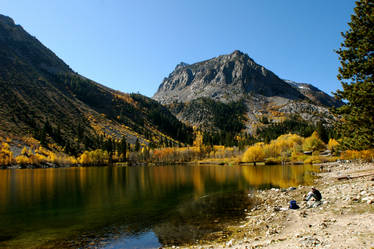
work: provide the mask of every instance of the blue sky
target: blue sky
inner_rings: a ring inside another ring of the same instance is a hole
[[[341,87],[336,77],[339,65],[338,57],[333,50],[338,48],[342,40],[340,33],[348,29],[348,22],[355,6],[353,0],[235,0],[231,1],[207,0],[76,0],[2,0],[0,13],[11,17],[67,63],[75,71],[89,78],[112,88],[125,92],[138,92],[151,97],[162,81],[175,67],[180,62],[194,63],[238,50],[246,53],[258,63],[276,73],[279,77],[300,82],[308,82],[329,93]]]

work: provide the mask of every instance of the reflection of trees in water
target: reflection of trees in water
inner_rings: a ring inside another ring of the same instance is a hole
[[[253,202],[244,191],[240,191],[240,192],[218,193],[202,197],[192,202],[182,203],[171,217],[165,222],[155,226],[153,229],[162,245],[172,244],[175,245],[192,244],[196,242],[196,240],[208,240],[226,233],[225,228],[228,224],[239,222],[245,215],[244,209],[248,209],[251,208]]]
[[[177,188],[192,187],[196,197],[200,196],[216,186],[220,187],[227,184],[246,187],[267,184],[284,188],[301,184],[310,184],[314,180],[309,171],[317,171],[315,167],[304,165],[298,166],[245,166],[237,167],[217,166],[175,167],[171,166],[153,167],[139,167],[113,168],[109,167],[71,168],[27,170],[4,170],[0,172],[0,203],[1,201],[0,211],[4,212],[18,208],[22,210],[29,210],[29,206],[36,207],[39,203],[44,205],[38,209],[47,208],[60,208],[65,206],[83,208],[97,208],[101,205],[105,209],[108,203],[118,205],[117,201],[124,202],[130,202],[134,199],[145,198],[161,198]]]
[[[108,227],[114,230],[113,234],[140,234],[155,226],[160,238],[165,241],[174,240],[172,233],[176,232],[175,239],[182,242],[205,237],[210,233],[219,230],[224,218],[220,214],[233,212],[232,217],[236,215],[232,207],[241,207],[246,204],[237,197],[227,197],[216,195],[200,198],[200,196],[217,191],[232,191],[255,188],[287,187],[311,183],[314,177],[309,173],[317,169],[306,166],[195,166],[129,167],[122,168],[110,167],[70,168],[27,170],[4,170],[0,172],[0,204],[1,221],[0,226],[0,248],[10,241],[14,243],[23,240],[25,244],[22,248],[29,248],[48,241],[59,240],[68,240],[88,231],[101,235],[100,231]],[[39,241],[31,241],[27,239],[38,235]],[[48,228],[48,235],[43,232]]]
[[[317,172],[318,168],[311,165],[301,165],[293,166],[289,165],[285,166],[277,165],[271,166],[243,166],[241,169],[241,173],[243,177],[249,185],[254,186],[258,188],[266,188],[266,186],[271,186],[275,187],[286,188],[292,186],[297,186],[301,184],[305,184],[307,185],[312,183],[314,178],[310,172]]]

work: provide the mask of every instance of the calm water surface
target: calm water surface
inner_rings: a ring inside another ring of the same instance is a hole
[[[155,248],[168,244],[178,245],[194,243],[198,240],[211,239],[223,232],[225,225],[238,222],[244,217],[244,209],[250,208],[252,204],[248,195],[253,189],[275,187],[284,188],[301,184],[311,184],[313,179],[311,172],[318,170],[310,166],[164,166],[160,167],[102,167],[43,169],[14,169],[0,170],[0,248],[92,248],[97,246],[103,248]]]

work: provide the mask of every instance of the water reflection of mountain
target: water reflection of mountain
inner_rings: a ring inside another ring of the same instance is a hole
[[[128,232],[145,231],[157,225],[157,231],[164,240],[169,240],[164,234],[162,226],[170,220],[174,221],[174,228],[169,228],[177,230],[182,221],[191,221],[188,215],[193,209],[191,205],[207,207],[210,213],[216,213],[207,206],[215,206],[214,202],[205,201],[199,197],[213,193],[244,191],[253,188],[267,186],[287,187],[302,184],[310,184],[312,180],[311,171],[316,171],[310,166],[244,166],[240,167],[224,166],[163,166],[161,167],[126,167],[122,168],[108,167],[7,170],[0,170],[0,227],[1,235],[0,247],[17,248],[26,248],[41,245],[47,241],[62,240],[85,231],[95,231],[112,226],[117,227],[126,227]],[[192,222],[184,222],[190,226],[195,229],[196,225]],[[190,207],[190,212],[184,211],[180,207]]]

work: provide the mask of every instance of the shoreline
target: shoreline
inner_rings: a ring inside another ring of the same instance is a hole
[[[231,233],[230,238],[221,238],[210,243],[185,246],[170,246],[162,248],[233,248],[238,249],[261,248],[306,248],[310,247],[327,248],[369,248],[374,247],[374,163],[343,162],[319,164],[324,168],[319,174],[313,185],[322,192],[322,205],[314,208],[308,208],[303,200],[304,196],[310,191],[310,186],[297,186],[284,190],[277,189],[261,190],[256,190],[253,194],[258,204],[248,212],[246,219],[239,224],[227,228]],[[288,210],[289,200],[296,200],[301,209]]]
[[[291,162],[293,161],[278,164],[276,163],[256,162],[258,163],[236,161],[232,158],[227,159],[211,160],[202,159],[202,160],[187,161],[185,162],[116,162],[108,164],[98,165],[71,164],[61,164],[48,162],[36,164],[27,164],[23,165],[19,164],[3,165],[0,166],[0,170],[3,169],[30,169],[53,168],[58,168],[81,167],[99,167],[103,166],[122,167],[151,166],[149,167],[155,166],[186,165],[199,165],[203,166],[205,165],[234,166],[261,166],[284,165],[324,165],[329,163],[318,164],[299,162]],[[342,163],[347,163],[351,161],[347,160],[337,160],[337,162]]]

